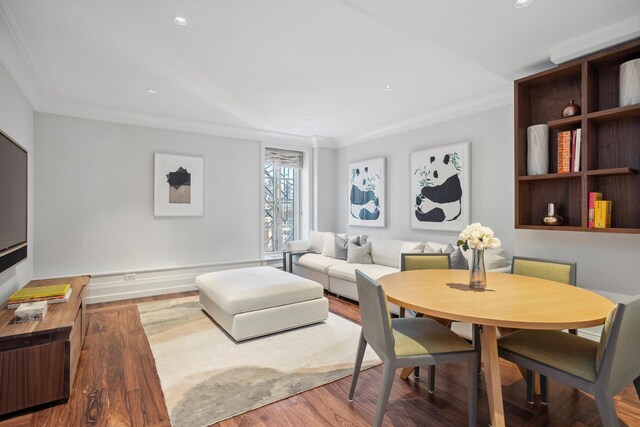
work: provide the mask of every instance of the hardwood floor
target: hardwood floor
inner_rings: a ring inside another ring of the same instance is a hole
[[[137,312],[136,303],[193,295],[194,292],[90,305],[90,325],[72,393],[68,403],[43,409],[0,421],[1,426],[169,426],[168,416],[153,358]],[[219,427],[279,426],[367,426],[373,418],[381,377],[381,366],[361,373],[353,404],[347,400],[351,376],[218,423]],[[393,386],[385,419],[385,426],[466,426],[467,407],[466,396],[466,369],[462,364],[437,367],[436,394],[428,395],[425,378],[416,382],[412,377],[406,381],[396,378]],[[552,381],[550,385],[550,403],[547,408],[536,404],[530,408],[526,403],[524,383],[516,367],[508,362],[501,361],[503,391],[507,426],[599,426],[600,421],[593,397]],[[631,385],[615,398],[621,425],[640,426],[640,403],[634,389]],[[329,295],[330,311],[359,322],[358,305]],[[479,425],[488,425],[488,405],[483,381],[479,393]]]

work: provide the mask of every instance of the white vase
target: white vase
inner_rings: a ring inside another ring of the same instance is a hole
[[[543,124],[527,127],[527,175],[539,175],[548,173],[549,163],[548,144],[549,146],[549,135],[548,126]]]
[[[640,103],[640,58],[628,61],[620,65],[619,78],[619,106],[621,107]]]

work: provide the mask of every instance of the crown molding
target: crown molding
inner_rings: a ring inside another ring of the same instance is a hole
[[[34,109],[37,109],[47,93],[47,88],[36,64],[28,48],[26,43],[19,30],[12,15],[6,5],[4,0],[0,0],[0,62],[2,63]]]
[[[395,134],[420,128],[489,110],[513,104],[513,91],[510,89],[496,91],[456,103],[448,105],[416,115],[411,116],[379,126],[365,130],[349,134],[336,138],[337,147],[343,147]]]
[[[550,49],[550,59],[554,64],[558,65],[600,50],[640,37],[640,16],[635,17],[598,30],[567,42]]]
[[[45,99],[41,103],[38,112],[115,123],[161,129],[196,133],[214,135],[249,140],[276,143],[285,143],[295,146],[312,147],[312,137],[271,131],[218,124],[214,123],[152,114],[129,111],[118,109],[76,104],[58,100]]]
[[[311,138],[312,147],[314,148],[318,148],[335,149],[337,148],[336,141],[332,138],[317,135],[312,137]]]

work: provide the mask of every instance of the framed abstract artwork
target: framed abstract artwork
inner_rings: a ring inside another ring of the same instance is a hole
[[[386,170],[385,158],[378,158],[348,164],[348,224],[354,226],[385,227],[385,196]]]
[[[202,216],[204,205],[204,159],[199,157],[165,154],[156,153],[154,161],[154,216]]]
[[[451,145],[435,147],[413,152],[410,157],[411,189],[411,227],[415,229],[460,231],[470,223],[470,143],[465,142]]]

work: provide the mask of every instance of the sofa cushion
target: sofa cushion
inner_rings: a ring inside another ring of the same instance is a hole
[[[323,246],[324,242],[324,234],[326,233],[315,231],[311,231],[309,238],[309,245],[308,250],[315,252],[319,254],[322,253]]]
[[[370,253],[371,251],[371,243],[368,242],[361,245],[357,245],[353,243],[348,243],[347,248],[347,263],[366,264],[373,264]]]
[[[436,242],[432,242],[430,241],[425,243],[425,247],[426,246],[430,247],[433,251],[438,252],[438,251],[442,253],[444,252],[448,245]]]
[[[342,238],[346,238],[347,234],[338,234],[331,232],[325,232],[323,239],[323,245],[321,253],[325,256],[331,257],[333,258],[335,254],[335,236],[339,236]]]
[[[400,262],[400,253],[421,253],[424,245],[422,242],[408,242],[397,240],[370,238],[368,239],[372,246],[371,253],[373,263],[395,268],[399,268]]]
[[[298,265],[306,267],[323,273],[327,273],[329,267],[339,264],[347,263],[345,261],[332,258],[319,254],[312,253],[308,253],[300,257],[295,263]]]
[[[466,258],[465,258],[460,247],[456,248],[455,249],[450,243],[443,252],[450,254],[451,269],[459,269],[464,270],[470,268]]]
[[[399,269],[376,264],[360,264],[348,263],[346,264],[341,264],[330,267],[328,271],[330,277],[333,277],[354,282],[356,281],[355,274],[356,269],[360,270],[361,272],[375,280],[376,280],[385,275],[398,272]]]
[[[485,250],[484,258],[485,266],[486,270],[494,270],[500,268],[506,267],[508,265],[509,261],[507,257],[507,252],[503,249],[493,249],[489,248]],[[474,252],[470,249],[462,252],[462,253],[467,260],[469,266],[472,262],[472,252]]]

